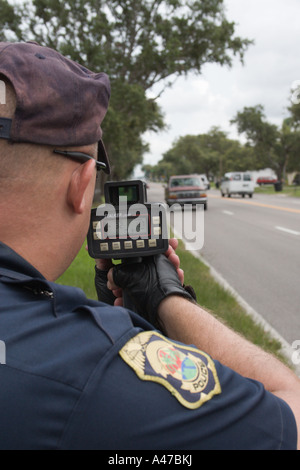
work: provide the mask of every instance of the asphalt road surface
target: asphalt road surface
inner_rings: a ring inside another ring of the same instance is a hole
[[[208,209],[204,214],[204,245],[199,251],[202,257],[232,286],[235,291],[291,345],[296,341],[300,341],[300,199],[287,197],[278,192],[273,195],[254,194],[252,199],[237,196],[229,198],[222,198],[219,191],[208,190]],[[151,182],[148,191],[148,201],[164,202],[164,191],[162,185]]]

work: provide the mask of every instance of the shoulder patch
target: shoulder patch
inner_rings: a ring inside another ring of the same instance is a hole
[[[192,347],[178,344],[166,338],[157,332],[150,331],[140,333],[128,341],[119,353],[124,361],[132,368],[141,380],[157,382],[167,388],[177,399],[182,405],[190,409],[196,409],[216,395],[221,393],[221,389],[214,363],[210,357],[205,353]]]

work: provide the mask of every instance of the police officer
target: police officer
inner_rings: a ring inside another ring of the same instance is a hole
[[[0,104],[0,300],[0,339],[6,350],[5,364],[0,364],[0,449],[169,449],[296,449],[299,412],[300,380],[284,365],[231,331],[199,306],[182,284],[183,276],[175,251],[176,243],[172,240],[167,254],[145,259],[139,266],[111,267],[99,259],[96,270],[96,283],[100,301],[88,300],[81,290],[56,284],[55,280],[65,271],[83,244],[88,228],[97,170],[109,171],[109,163],[102,140],[101,123],[107,110],[110,92],[108,77],[102,73],[95,74],[52,50],[33,43],[0,43],[0,79],[5,85],[5,104]],[[120,289],[126,289],[135,305],[137,314],[121,306]]]

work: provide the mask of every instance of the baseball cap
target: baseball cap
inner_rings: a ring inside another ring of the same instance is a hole
[[[12,120],[1,117],[1,106],[0,110],[0,137],[15,143],[31,143],[58,146],[81,146],[88,145],[98,142],[98,159],[106,164],[105,173],[110,174],[110,166],[109,161],[102,138],[101,124],[107,111],[110,95],[110,85],[108,77],[105,73],[94,73],[83,66],[69,59],[52,49],[33,42],[16,43],[0,42],[0,80],[2,75],[10,81],[16,94],[16,109]]]

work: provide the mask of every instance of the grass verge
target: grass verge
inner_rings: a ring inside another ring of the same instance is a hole
[[[73,262],[70,266],[65,272],[57,281],[57,283],[71,286],[81,288],[85,293],[88,298],[93,299],[97,299],[96,291],[94,284],[94,270],[95,262],[88,254],[85,248],[86,244],[84,244],[76,257]]]
[[[283,194],[289,197],[300,197],[300,186],[293,186],[283,185],[282,191],[278,192],[275,191],[273,185],[264,185],[255,188],[255,193],[266,194],[274,195]]]
[[[234,297],[234,296],[218,284],[211,275],[207,266],[185,249],[183,244],[180,240],[177,252],[181,261],[181,266],[185,273],[185,284],[192,285],[196,293],[198,303],[230,327],[253,343],[276,356],[281,360],[286,362],[285,358],[280,354],[281,344],[268,333],[264,331],[263,327],[254,322],[250,315],[247,314]],[[61,284],[69,285],[81,288],[90,299],[97,299],[94,283],[94,260],[89,257],[84,245],[81,249],[76,258],[66,272],[56,281]]]

